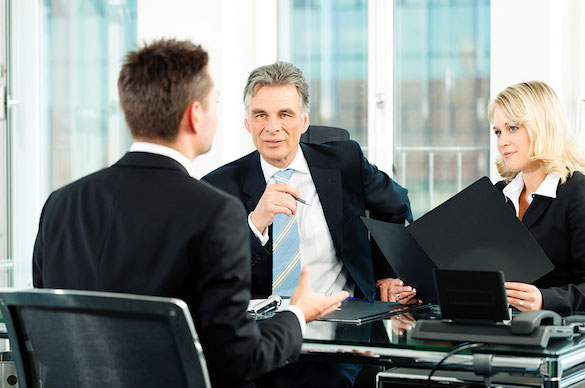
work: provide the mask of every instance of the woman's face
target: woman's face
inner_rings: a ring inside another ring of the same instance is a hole
[[[499,152],[503,157],[508,171],[515,172],[526,172],[531,171],[535,168],[539,168],[538,162],[529,160],[528,155],[530,147],[530,138],[527,129],[523,126],[517,126],[510,122],[501,109],[496,107],[494,111],[494,118],[493,129],[494,133],[497,137],[497,144]]]

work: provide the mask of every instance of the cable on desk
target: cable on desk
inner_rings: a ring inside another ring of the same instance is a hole
[[[486,345],[483,343],[472,343],[470,344],[462,345],[450,352],[445,355],[431,370],[427,379],[427,388],[431,387],[431,381],[432,377],[434,374],[443,363],[450,357],[455,354],[463,351],[469,349],[477,348]]]

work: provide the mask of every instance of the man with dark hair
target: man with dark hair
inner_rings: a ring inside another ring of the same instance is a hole
[[[244,90],[245,126],[250,133],[257,150],[208,174],[202,179],[239,198],[246,208],[251,241],[252,293],[255,298],[271,294],[290,295],[300,278],[303,263],[311,268],[314,291],[328,295],[341,289],[370,300],[374,298],[377,278],[382,300],[400,300],[404,303],[416,302],[416,291],[392,278],[392,271],[386,263],[374,263],[371,256],[367,230],[360,219],[368,209],[387,222],[401,223],[413,221],[407,191],[367,161],[357,143],[353,141],[341,141],[319,144],[300,143],[300,137],[309,127],[309,90],[301,70],[289,63],[277,62],[251,71]],[[356,374],[351,369],[347,375],[351,383]]]
[[[121,105],[135,142],[128,153],[112,166],[85,177],[52,193],[43,210],[33,256],[33,280],[36,287],[94,290],[176,297],[188,302],[203,348],[213,386],[231,387],[243,384],[298,357],[305,323],[334,310],[347,295],[343,292],[329,298],[313,294],[307,269],[303,269],[299,285],[293,293],[290,308],[258,326],[246,313],[250,295],[249,241],[243,207],[236,198],[191,177],[193,160],[210,149],[217,123],[217,91],[209,74],[207,53],[200,47],[184,41],[160,40],[129,54],[120,74],[118,83]]]

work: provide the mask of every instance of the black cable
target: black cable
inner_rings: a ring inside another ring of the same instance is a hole
[[[465,350],[480,347],[486,345],[483,343],[472,343],[470,344],[462,345],[450,352],[445,355],[431,370],[427,379],[427,388],[431,387],[431,379],[434,374],[443,363],[450,357],[455,354]]]

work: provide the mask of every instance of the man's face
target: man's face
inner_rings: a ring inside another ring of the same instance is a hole
[[[292,161],[296,155],[301,135],[307,130],[309,123],[308,113],[302,113],[300,97],[294,85],[283,85],[281,86],[264,86],[257,89],[255,94],[250,100],[245,124],[246,128],[252,135],[253,141],[257,149],[265,161],[278,168],[286,168]]]

